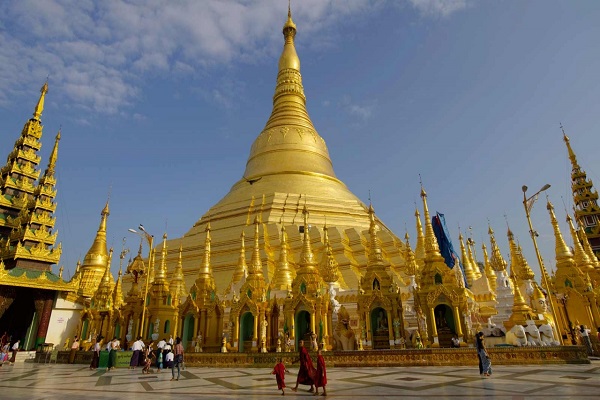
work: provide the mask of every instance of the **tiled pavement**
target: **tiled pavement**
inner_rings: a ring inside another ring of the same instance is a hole
[[[417,399],[422,398],[485,399],[587,399],[600,399],[600,361],[595,361],[587,365],[571,365],[497,366],[491,378],[481,378],[475,367],[396,367],[374,368],[332,368],[328,370],[328,398],[350,399],[376,396],[380,399]],[[145,375],[141,375],[141,369],[134,370],[120,369],[109,372],[103,370],[93,371],[79,365],[18,363],[12,366],[5,365],[0,368],[0,399],[57,399],[61,400],[80,399],[180,399],[193,398],[230,399],[238,398],[251,399],[276,398],[280,396],[273,376],[268,369],[187,368],[179,381],[170,381],[170,371]],[[300,386],[304,390],[297,393],[286,391],[286,398],[310,398],[306,387]],[[295,380],[298,365],[288,366],[291,373],[286,375],[286,382],[290,388]]]

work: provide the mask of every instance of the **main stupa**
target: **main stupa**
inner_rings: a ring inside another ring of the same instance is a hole
[[[245,170],[241,178],[220,201],[209,209],[183,237],[167,241],[167,264],[172,272],[178,260],[178,248],[182,246],[183,269],[187,287],[192,284],[203,261],[206,225],[210,222],[211,246],[211,263],[218,292],[222,293],[230,283],[236,268],[242,268],[240,258],[241,234],[252,235],[254,231],[253,222],[256,217],[261,225],[260,255],[267,283],[272,279],[281,249],[282,227],[289,238],[287,242],[289,263],[295,267],[302,247],[301,231],[303,220],[302,211],[305,206],[309,213],[310,236],[317,259],[321,259],[323,251],[323,227],[327,225],[329,239],[342,276],[338,283],[342,288],[357,287],[358,279],[367,263],[366,251],[370,221],[367,207],[336,176],[325,140],[316,130],[308,114],[300,69],[300,62],[295,46],[296,26],[290,12],[283,28],[284,44],[278,64],[278,71],[271,116],[251,147]],[[377,219],[386,261],[395,266],[404,265],[403,250],[406,246]],[[161,245],[156,250],[156,263],[160,263]]]

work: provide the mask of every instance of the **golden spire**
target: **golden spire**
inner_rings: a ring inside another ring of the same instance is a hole
[[[489,225],[488,233],[490,237],[492,256],[490,263],[495,272],[500,272],[502,271],[507,272],[506,269],[507,263],[505,259],[504,259],[497,243],[494,235],[494,231],[492,229]]]
[[[167,254],[167,246],[166,242],[167,240],[167,236],[166,231],[163,235],[163,244],[161,254],[161,262],[159,267],[158,272],[155,277],[155,281],[160,282],[166,280],[167,270],[166,262]]]
[[[202,265],[200,269],[199,275],[200,277],[205,276],[212,276],[212,271],[210,262],[211,252],[211,237],[210,232],[211,228],[210,226],[210,222],[208,222],[205,229],[206,235],[205,239],[204,254]]]
[[[240,236],[241,240],[240,253],[238,261],[237,266],[232,277],[232,284],[236,284],[241,281],[246,274],[247,274],[248,270],[246,262],[245,241],[245,234],[243,230]]]
[[[111,261],[112,259],[113,249],[111,248],[110,247],[108,259],[104,274],[102,280],[102,284],[112,286],[110,270]]]
[[[563,135],[563,139],[567,147],[569,158],[571,162],[573,171],[574,170],[579,170],[580,168],[577,161],[576,156],[574,152],[571,147],[569,138],[566,134],[561,124],[561,128]]]
[[[262,132],[253,143],[244,174],[245,181],[254,183],[263,177],[276,174],[321,174],[325,178],[341,183],[336,178],[325,142],[315,129],[306,109],[306,101],[300,71],[300,61],[295,48],[294,39],[297,31],[291,15],[291,10],[288,10],[288,17],[283,29],[284,43],[283,50],[279,59],[277,82],[273,99],[273,107],[271,115]]]
[[[328,233],[328,228],[326,222],[323,228],[324,242],[324,250],[322,258],[320,267],[323,280],[327,283],[332,283],[339,282],[340,279],[342,279],[341,275],[339,271],[339,265],[333,254],[332,248],[329,240]]]
[[[309,233],[308,217],[309,213],[305,205],[302,212],[304,217],[303,226],[304,230],[303,235],[303,245],[300,256],[300,264],[310,267],[314,268],[314,257],[310,241],[311,241]]]
[[[183,274],[182,259],[182,252],[183,250],[182,245],[180,242],[179,250],[178,261],[173,274],[169,287],[171,292],[172,298],[176,301],[175,304],[176,305],[180,304],[181,300],[185,298],[186,294],[185,279]]]
[[[81,278],[80,283],[80,287],[83,291],[84,296],[90,297],[98,287],[102,277],[102,270],[107,267],[108,254],[106,238],[106,226],[109,213],[108,200],[101,213],[101,221],[92,245],[86,254],[80,269]]]
[[[482,249],[484,261],[484,268],[485,274],[488,280],[488,282],[494,293],[496,293],[497,287],[497,277],[495,272],[492,266],[488,256],[486,245],[482,243]]]
[[[584,251],[588,256],[592,264],[596,269],[600,268],[600,262],[594,252],[589,242],[588,238],[582,225],[580,221],[578,221],[578,229],[577,231],[579,239],[583,245]]]
[[[415,256],[417,260],[424,260],[425,256],[425,237],[422,226],[418,209],[415,210],[417,239],[415,251]]]
[[[405,252],[406,268],[406,274],[409,276],[413,276],[417,275],[418,270],[418,266],[415,259],[415,255],[410,245],[408,232],[405,235],[406,254]]]
[[[509,329],[516,324],[525,325],[527,320],[531,319],[532,310],[526,303],[522,295],[516,280],[513,275],[511,278],[513,282],[514,292],[514,301],[512,309],[512,313],[509,319],[508,323],[505,323],[506,328]]]
[[[254,222],[255,227],[254,238],[254,246],[251,261],[251,268],[249,272],[250,274],[263,276],[262,263],[260,254],[259,239],[259,221],[257,217],[255,217]]]
[[[58,145],[61,138],[61,130],[59,130],[55,138],[55,143],[50,155],[48,164],[47,168],[45,172],[45,176],[53,176],[55,171],[55,167],[58,156]]]
[[[285,290],[292,284],[294,276],[294,272],[289,264],[288,257],[288,253],[287,234],[283,225],[282,225],[281,229],[280,244],[281,248],[278,262],[276,266],[275,272],[271,282],[271,287],[272,287],[278,290]]]
[[[370,223],[369,232],[370,242],[369,251],[368,264],[383,264],[383,258],[381,244],[379,239],[377,236],[377,226],[375,220],[375,212],[371,204],[369,207],[369,215]]]
[[[425,226],[425,254],[426,258],[430,261],[438,261],[445,262],[440,252],[438,243],[434,233],[427,204],[427,195],[423,187],[421,187],[421,195],[423,203],[424,210]]]
[[[565,242],[561,233],[557,219],[554,212],[554,208],[551,202],[548,199],[547,204],[547,209],[550,215],[551,223],[553,227],[555,239],[555,252],[557,263],[558,264],[565,260],[571,259],[572,261],[573,256],[571,251]]]
[[[467,253],[467,257],[469,258],[472,268],[473,268],[474,280],[479,280],[482,276],[482,274],[478,264],[475,258],[474,252],[473,249],[474,243],[471,238],[468,238],[466,242]]]
[[[124,298],[122,288],[122,267],[120,266],[117,279],[114,290],[113,291],[113,305],[115,308],[119,308],[120,306],[124,304]]]
[[[35,108],[33,116],[34,119],[39,120],[42,114],[44,107],[45,96],[48,91],[48,82],[46,81],[40,90],[41,95]]]
[[[584,274],[589,273],[593,271],[593,265],[587,254],[583,248],[580,242],[571,217],[568,214],[567,220],[572,238],[573,242],[574,250],[574,260],[576,265]]]
[[[476,279],[472,264],[470,259],[467,254],[464,243],[462,233],[459,233],[459,238],[461,253],[462,264],[464,269],[466,280],[470,288],[472,286],[475,279]],[[457,262],[455,262],[456,267]]]

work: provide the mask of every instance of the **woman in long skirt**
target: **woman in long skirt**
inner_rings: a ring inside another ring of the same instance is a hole
[[[485,346],[485,342],[483,334],[480,334],[480,345],[478,350],[478,354],[480,358],[482,366],[482,371],[484,376],[488,377],[492,374],[491,361],[489,355]]]

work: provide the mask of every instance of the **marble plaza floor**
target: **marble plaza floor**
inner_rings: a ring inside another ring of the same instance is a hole
[[[567,365],[497,366],[491,378],[480,378],[476,367],[393,367],[371,368],[332,368],[328,370],[328,398],[355,399],[375,396],[382,400],[389,399],[451,398],[456,399],[573,399],[599,398],[600,388],[600,360],[587,365]],[[30,362],[0,367],[0,399],[57,399],[61,400],[80,399],[185,399],[189,398],[226,399],[264,399],[281,397],[269,369],[249,368],[245,369],[223,368],[186,368],[179,381],[170,381],[170,371],[143,375],[140,368],[135,370],[121,369],[108,372],[103,370],[93,371],[82,365],[36,364]],[[286,398],[312,398],[306,391],[307,387],[300,386],[298,393],[286,391]],[[285,378],[289,387],[294,385],[298,365],[288,366],[290,373]]]

